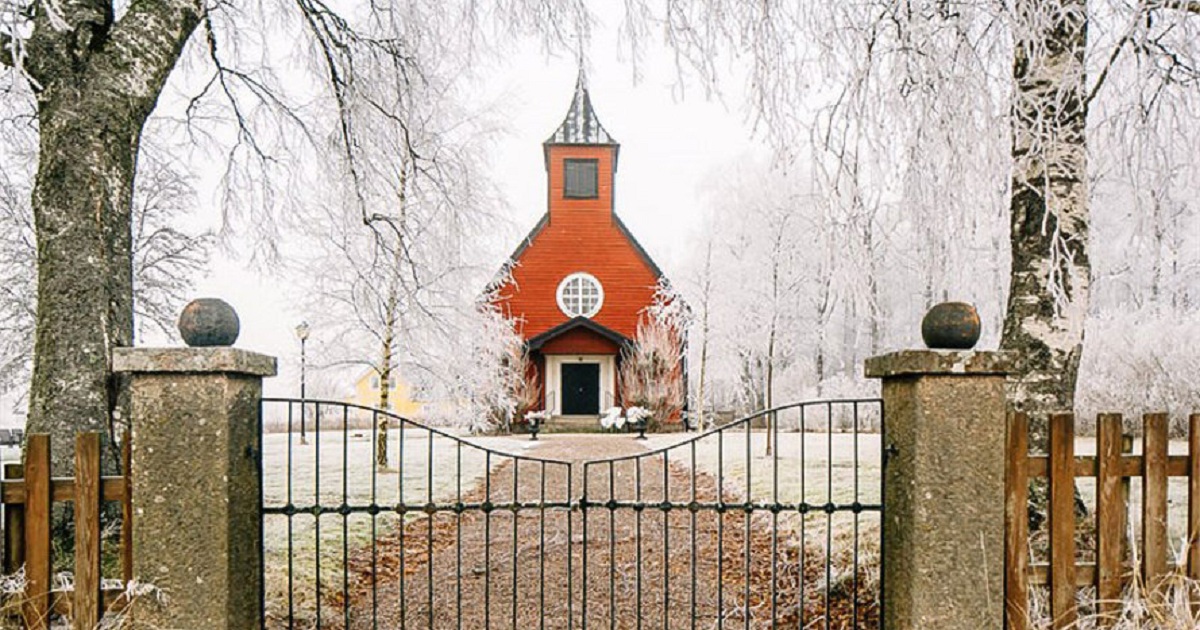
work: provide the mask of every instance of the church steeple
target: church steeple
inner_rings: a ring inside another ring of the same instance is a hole
[[[581,66],[579,72],[572,102],[564,119],[557,129],[545,143],[546,145],[563,144],[606,145],[618,145],[601,124],[593,108],[587,86],[585,72]]]
[[[583,213],[594,213],[598,216],[606,216],[612,213],[614,180],[620,146],[601,124],[592,106],[585,75],[581,66],[573,97],[566,116],[556,130],[543,144],[548,190],[549,213],[551,222],[564,213],[576,217]]]

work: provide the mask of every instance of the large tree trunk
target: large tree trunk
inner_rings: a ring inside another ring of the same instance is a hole
[[[1086,114],[1084,54],[1087,42],[1087,0],[1021,0],[1016,3],[1014,66],[1011,225],[1012,270],[1001,348],[1015,353],[1019,369],[1011,380],[1011,403],[1033,415],[1033,443],[1045,446],[1045,413],[1072,410],[1089,300],[1088,213],[1086,177]]]
[[[187,38],[198,24],[201,8],[197,2],[136,3],[117,24],[108,3],[67,5],[64,16],[72,29],[56,29],[39,10],[27,67],[36,84],[40,145],[39,163],[32,199],[38,242],[38,292],[34,365],[30,396],[29,431],[52,434],[53,471],[57,475],[71,473],[73,435],[78,431],[109,431],[114,420],[123,420],[124,386],[110,374],[112,349],[133,344],[131,217],[133,183],[140,132]]]

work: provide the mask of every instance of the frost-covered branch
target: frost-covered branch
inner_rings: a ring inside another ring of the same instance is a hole
[[[16,65],[17,57],[15,53],[17,40],[12,37],[5,32],[0,31],[0,68],[7,67],[12,67]]]
[[[1163,9],[1178,10],[1196,14],[1200,14],[1200,0],[1146,0],[1146,8],[1151,10],[1156,9]]]

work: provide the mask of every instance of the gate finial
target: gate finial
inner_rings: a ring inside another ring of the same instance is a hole
[[[240,320],[232,306],[219,298],[198,298],[186,305],[181,313],[178,323],[178,330],[187,346],[198,347],[232,346],[239,336],[240,330]]]
[[[944,302],[931,308],[922,320],[921,333],[926,346],[931,349],[964,350],[972,349],[979,340],[981,329],[981,323],[977,310],[973,305],[963,302]]]

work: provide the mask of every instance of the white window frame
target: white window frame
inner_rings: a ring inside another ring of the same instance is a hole
[[[558,306],[563,313],[571,318],[582,316],[582,317],[591,318],[598,314],[603,306],[605,295],[603,286],[595,276],[585,272],[575,272],[567,276],[560,282],[556,291],[556,299]],[[584,313],[576,313],[568,308],[564,300],[564,292],[569,284],[576,279],[590,280],[594,284],[598,292],[597,301],[594,307],[590,312]]]

